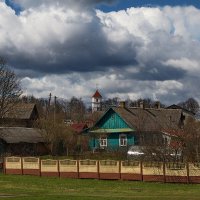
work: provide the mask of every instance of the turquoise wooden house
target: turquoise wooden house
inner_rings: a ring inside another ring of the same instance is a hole
[[[100,149],[106,149],[115,150],[124,148],[126,149],[133,145],[145,145],[160,144],[166,140],[169,140],[169,134],[167,134],[171,129],[175,130],[181,127],[183,117],[181,109],[168,109],[154,108],[156,109],[140,107],[134,108],[129,108],[125,107],[125,103],[122,101],[119,107],[112,107],[107,110],[96,123],[92,128],[88,129],[89,141],[89,146],[91,150]]]
[[[135,137],[134,133],[135,129],[129,122],[128,117],[130,117],[128,111],[123,108],[109,108],[103,115],[89,131],[90,139],[89,145],[91,150],[100,149],[105,149],[116,150],[120,148],[126,148],[134,144],[135,144]]]

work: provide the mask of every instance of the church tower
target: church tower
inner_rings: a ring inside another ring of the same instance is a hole
[[[92,112],[99,111],[103,110],[102,109],[102,97],[98,90],[95,90],[97,91],[93,94],[92,99]]]

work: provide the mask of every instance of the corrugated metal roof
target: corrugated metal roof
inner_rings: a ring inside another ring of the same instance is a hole
[[[42,130],[32,128],[18,127],[0,127],[0,138],[4,140],[5,142],[10,143],[22,143],[20,142],[29,143],[36,143],[45,142],[45,137],[41,131]]]

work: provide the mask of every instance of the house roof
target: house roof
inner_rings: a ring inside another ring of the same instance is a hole
[[[182,116],[182,110],[180,109],[149,109],[148,111],[154,115],[155,115],[156,121],[159,125],[162,130],[174,129],[179,129],[181,124],[180,125]]]
[[[0,138],[2,139],[7,143],[36,143],[45,142],[45,138],[42,132],[38,129],[31,128],[17,127],[0,127]]]
[[[98,90],[96,90],[96,91],[92,97],[95,98],[102,98],[102,97]]]
[[[36,105],[31,103],[21,103],[14,105],[12,109],[10,111],[6,113],[5,118],[18,119],[30,119],[32,114],[34,110],[35,108],[36,110]]]
[[[80,133],[85,129],[88,128],[87,124],[85,123],[75,123],[71,125],[72,128],[75,132]]]
[[[109,109],[112,109],[126,122],[130,128],[135,129],[139,131],[162,131],[171,129],[175,129],[179,128],[180,124],[180,120],[182,115],[182,110],[178,109],[154,109],[150,108],[145,109],[141,108],[133,108],[113,107]],[[108,111],[100,118],[99,122],[104,116],[105,116]]]
[[[189,110],[182,107],[178,105],[174,104],[171,105],[166,108],[169,109],[181,109],[185,112],[191,115],[195,115],[195,112],[194,114],[191,110],[190,112]]]

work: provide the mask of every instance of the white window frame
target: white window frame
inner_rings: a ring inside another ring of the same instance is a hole
[[[122,147],[126,147],[127,145],[127,135],[125,134],[120,134],[119,137],[119,146]]]
[[[101,136],[99,140],[100,146],[101,147],[107,147],[107,136]]]

